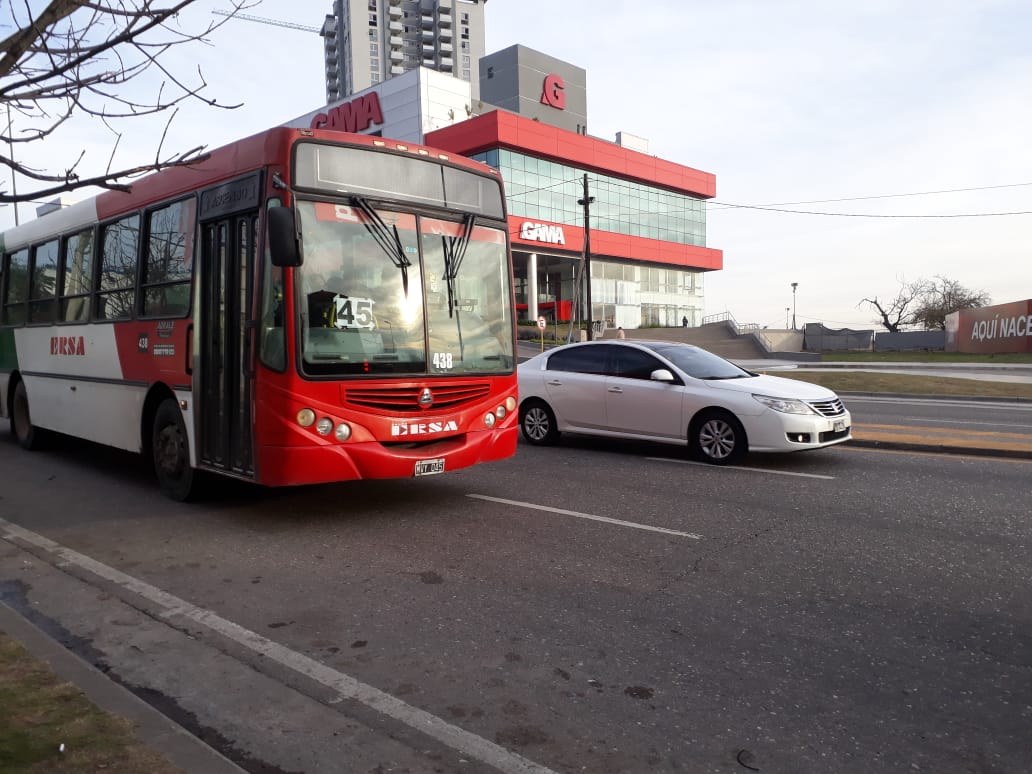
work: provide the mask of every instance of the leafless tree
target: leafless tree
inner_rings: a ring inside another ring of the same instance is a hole
[[[986,306],[992,301],[985,291],[970,291],[958,282],[938,274],[933,280],[921,279],[911,282],[901,281],[901,286],[895,297],[887,303],[880,302],[877,296],[862,299],[857,306],[868,306],[878,313],[878,322],[890,332],[898,332],[904,327],[919,326],[926,330],[945,330],[945,317],[950,313],[963,309]]]
[[[915,322],[927,330],[945,330],[945,319],[947,315],[963,309],[983,307],[991,304],[991,297],[984,291],[971,291],[956,281],[938,274],[933,280],[929,281],[927,289],[914,314]]]
[[[915,281],[907,282],[900,279],[901,285],[895,297],[886,302],[880,301],[878,297],[864,298],[858,303],[858,307],[867,306],[876,311],[878,315],[878,323],[882,325],[890,332],[898,332],[903,328],[913,325],[916,321],[916,311],[929,289],[929,284],[926,280],[920,279]]]
[[[167,152],[163,146],[169,127],[181,104],[192,99],[217,108],[232,108],[238,105],[222,105],[204,94],[208,84],[199,68],[187,78],[169,69],[163,61],[170,50],[185,44],[205,44],[211,31],[232,18],[232,13],[193,32],[179,28],[179,13],[197,0],[171,0],[167,6],[152,0],[9,0],[0,11],[0,29],[15,29],[0,41],[0,103],[8,113],[0,116],[0,166],[9,169],[11,180],[27,180],[27,190],[0,190],[0,203],[25,202],[89,186],[125,191],[131,178],[167,167],[195,163],[207,157],[203,144],[188,150]],[[87,162],[84,149],[67,169],[38,169],[19,162],[16,148],[57,137],[71,118],[86,115],[100,120],[113,133],[109,158],[96,165]],[[159,113],[168,115],[151,162],[117,169],[115,157],[125,121]],[[153,96],[139,101],[127,85],[145,74],[156,76]],[[229,3],[234,13],[247,6],[244,0]],[[17,119],[18,131],[12,131],[12,113]]]

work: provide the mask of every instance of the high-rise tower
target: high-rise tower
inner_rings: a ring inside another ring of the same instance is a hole
[[[420,66],[446,73],[470,82],[474,100],[479,97],[479,60],[484,54],[484,7],[487,0],[334,0],[332,14],[326,16],[322,30],[326,55],[326,99],[331,103]]]

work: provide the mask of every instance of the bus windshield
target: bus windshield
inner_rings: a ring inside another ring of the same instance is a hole
[[[511,292],[504,230],[479,224],[473,216],[454,221],[374,208],[358,197],[350,205],[305,201],[297,202],[304,264],[296,271],[300,295],[302,369],[306,374],[321,376],[364,374],[460,375],[511,372],[514,366],[510,303]]]

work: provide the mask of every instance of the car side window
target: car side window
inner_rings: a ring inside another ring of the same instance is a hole
[[[649,380],[652,372],[659,369],[668,367],[650,354],[630,347],[620,347],[615,355],[615,362],[614,375],[626,378]]]
[[[610,346],[581,346],[555,352],[548,360],[548,370],[603,375],[607,374],[606,367]]]

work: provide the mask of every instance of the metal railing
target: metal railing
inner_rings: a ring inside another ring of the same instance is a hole
[[[754,323],[739,324],[730,311],[726,311],[703,317],[701,325],[723,322],[727,322],[729,327],[736,336],[751,335],[760,347],[768,354],[774,350],[771,342],[758,324]]]

